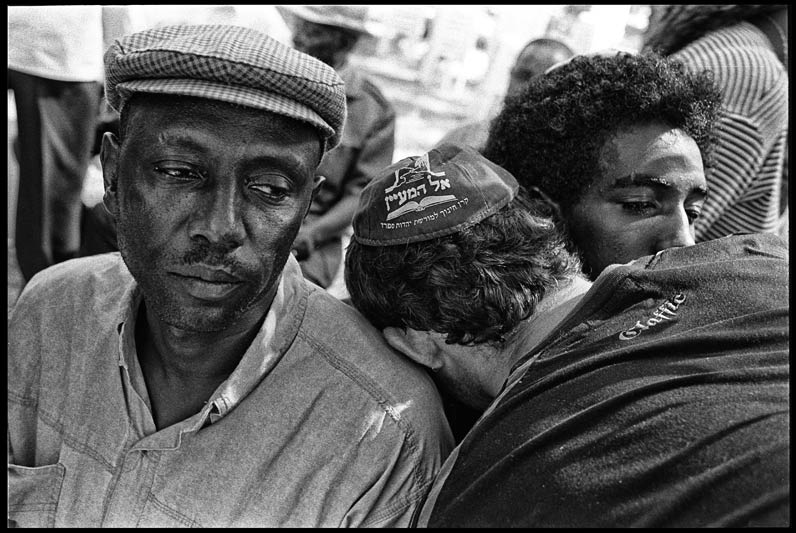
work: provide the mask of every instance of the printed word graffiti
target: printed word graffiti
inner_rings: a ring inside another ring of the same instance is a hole
[[[635,325],[619,334],[619,339],[623,341],[630,340],[638,336],[642,332],[651,328],[662,322],[676,318],[676,312],[682,303],[686,301],[686,296],[681,293],[679,293],[673,297],[667,300],[653,311],[652,316],[645,321],[638,320]]]

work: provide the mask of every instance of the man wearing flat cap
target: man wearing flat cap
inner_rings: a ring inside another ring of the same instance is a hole
[[[348,59],[357,42],[364,36],[378,34],[380,26],[368,21],[367,14],[368,6],[345,5],[313,6],[287,6],[278,7],[293,31],[293,43],[296,49],[319,59],[336,70],[345,83],[347,116],[340,144],[326,155],[317,172],[326,178],[319,188],[294,245],[294,250],[305,276],[322,287],[330,286],[342,264],[342,237],[350,227],[361,190],[376,173],[391,163],[394,152],[395,113],[392,106],[373,82],[351,64]]]
[[[420,368],[390,350],[379,333],[355,311],[305,279],[289,251],[321,180],[315,170],[323,155],[340,142],[345,114],[343,82],[331,67],[253,30],[231,26],[172,26],[131,34],[110,47],[105,56],[107,100],[120,114],[120,135],[105,134],[101,153],[106,191],[103,202],[117,222],[119,252],[71,260],[42,271],[28,283],[9,320],[8,387],[9,526],[36,527],[272,527],[407,526],[452,444],[435,385]]]
[[[568,249],[543,200],[527,198],[511,174],[468,147],[444,143],[426,154],[405,159],[382,171],[363,191],[346,257],[345,277],[352,303],[380,329],[393,347],[430,369],[442,390],[483,414],[447,458],[414,524],[420,527],[732,527],[789,525],[789,304],[787,290],[789,272],[788,245],[774,234],[745,234],[667,250],[603,270],[593,283],[586,280],[576,255]]]

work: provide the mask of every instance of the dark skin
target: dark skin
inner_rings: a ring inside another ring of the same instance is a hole
[[[136,349],[150,398],[155,425],[159,430],[198,413],[216,388],[231,375],[254,339],[271,305],[290,247],[321,180],[313,176],[322,154],[317,132],[308,125],[262,111],[182,97],[168,97],[155,100],[135,100],[122,143],[110,132],[103,139],[101,156],[106,190],[104,202],[117,221],[120,253],[144,295],[136,322]]]
[[[226,362],[224,366],[205,361],[196,361],[194,355],[199,348],[199,342],[182,339],[182,343],[165,356],[162,351],[166,339],[162,337],[155,339],[158,332],[152,330],[147,319],[145,308],[143,305],[137,320],[136,337],[136,349],[145,380],[156,427],[160,429],[181,421],[200,411],[207,400],[223,381],[231,374],[235,367],[235,358],[219,358],[218,363]],[[227,352],[243,354],[257,332],[251,330],[247,336],[241,336],[225,347]]]
[[[638,124],[619,131],[606,144],[602,153],[600,175],[565,216],[571,236],[582,253],[585,268],[593,280],[610,264],[620,264],[673,247],[690,246],[694,244],[694,222],[699,216],[707,194],[707,185],[700,151],[695,141],[683,131],[658,122]]]

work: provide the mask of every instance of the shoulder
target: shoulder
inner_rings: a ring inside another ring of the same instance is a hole
[[[727,90],[726,86],[761,86],[766,90],[788,78],[784,67],[775,54],[766,36],[755,25],[745,22],[733,26],[716,30],[698,39],[672,55],[684,63],[690,71],[708,69],[712,71],[717,82]]]
[[[346,85],[346,92],[350,105],[356,108],[362,106],[381,116],[394,116],[395,112],[394,107],[374,81],[367,75],[356,68],[348,67],[340,74]]]
[[[70,260],[57,264],[38,273],[27,283],[14,306],[9,318],[9,330],[21,331],[33,328],[56,331],[81,324],[85,327],[94,327],[111,319],[107,317],[118,316],[128,301],[128,297],[135,283],[118,252]]]
[[[424,427],[440,427],[444,422],[441,400],[434,384],[424,369],[407,358],[393,350],[385,341],[380,331],[373,327],[357,310],[319,289],[311,289],[303,325],[299,334],[335,370],[337,374],[358,387],[381,406],[396,406],[396,411],[387,413],[398,422],[402,418]]]
[[[317,290],[313,287],[310,292],[302,333],[312,342],[321,347],[329,357],[342,360],[358,370],[398,391],[409,394],[416,390],[424,392],[435,391],[433,384],[424,370],[409,359],[395,352],[386,342],[380,331],[371,325],[369,321],[354,308],[322,290]]]
[[[70,260],[52,266],[38,273],[28,282],[23,290],[18,303],[24,305],[36,300],[47,299],[63,295],[81,296],[85,298],[99,298],[111,300],[115,298],[116,293],[124,292],[133,280],[118,252],[113,252]]]
[[[8,345],[9,372],[14,374],[19,381],[14,385],[26,390],[39,381],[31,378],[40,372],[47,377],[49,385],[68,388],[75,372],[84,377],[104,363],[100,354],[107,354],[118,318],[129,303],[128,293],[134,285],[132,279],[118,253],[113,253],[72,260],[57,264],[36,274],[25,287],[11,312],[8,323],[9,340]],[[24,395],[34,394],[29,391]]]
[[[733,270],[739,269],[741,261],[765,261],[787,265],[789,261],[789,248],[787,242],[777,235],[770,233],[749,233],[731,235],[698,243],[692,246],[664,250],[655,255],[649,263],[653,268],[674,267],[681,265],[702,265],[714,263],[728,263]]]

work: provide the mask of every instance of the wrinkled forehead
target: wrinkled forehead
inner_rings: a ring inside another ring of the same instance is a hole
[[[317,137],[322,155],[324,146],[323,136],[316,128],[304,122],[268,111],[205,98],[171,95],[154,95],[142,93],[134,95],[123,109],[120,118],[120,131],[123,142],[125,137],[141,127],[150,132],[153,128],[170,127],[180,123],[194,127],[210,129],[226,125],[236,125],[243,128],[247,127],[271,130],[288,140],[300,141],[308,137]]]
[[[643,175],[663,177],[672,185],[675,178],[687,188],[697,188],[704,189],[706,185],[701,151],[693,138],[682,129],[657,122],[653,122],[622,129],[608,139],[601,151],[600,164],[603,177],[609,181],[612,186],[616,184],[614,180]]]

